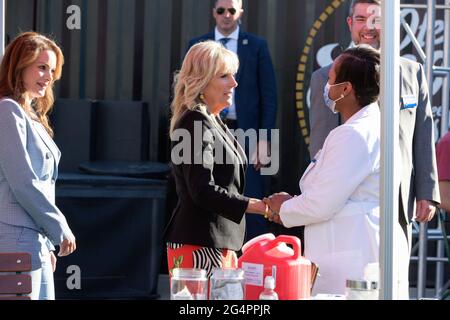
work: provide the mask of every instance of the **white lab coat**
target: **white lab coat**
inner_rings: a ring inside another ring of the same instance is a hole
[[[331,131],[325,141],[322,149],[318,152],[300,180],[300,189],[302,194],[283,203],[280,210],[280,217],[286,227],[300,226],[305,225],[305,256],[319,266],[319,274],[314,287],[313,293],[345,294],[345,279],[362,279],[365,265],[379,260],[379,207],[380,153],[380,113],[378,104],[374,103],[363,108],[340,126]]]

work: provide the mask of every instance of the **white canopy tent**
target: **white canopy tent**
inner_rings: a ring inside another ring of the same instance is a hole
[[[397,270],[396,251],[397,246],[395,232],[393,226],[396,222],[398,206],[398,190],[399,180],[398,173],[394,169],[399,158],[398,151],[395,147],[398,143],[398,112],[397,108],[399,99],[399,58],[400,54],[399,47],[400,40],[399,36],[400,26],[400,1],[382,0],[382,41],[381,48],[382,61],[381,88],[381,112],[382,116],[381,149],[382,158],[381,163],[382,174],[381,179],[380,202],[381,212],[380,241],[381,290],[380,299],[396,299],[398,291],[397,285],[397,275],[392,271]],[[433,93],[433,81],[435,75],[441,76],[445,75],[443,88],[442,101],[441,136],[448,131],[448,103],[449,99],[448,82],[450,70],[447,66],[450,60],[450,55],[448,51],[450,33],[447,26],[450,21],[450,0],[446,0],[444,5],[436,5],[436,0],[426,0],[426,5],[409,4],[404,6],[425,9],[427,13],[427,30],[433,30],[435,22],[435,9],[446,9],[445,16],[445,30],[443,66],[436,67],[433,63],[434,59],[435,36],[433,32],[427,32],[426,39],[426,53],[422,51],[421,47],[404,20],[403,24],[425,65],[426,74],[429,90]],[[427,257],[427,240],[428,228],[427,223],[420,223],[419,240],[418,273],[418,298],[425,297],[425,288]],[[442,290],[443,271],[441,266],[437,265],[436,269],[437,279],[437,286]],[[443,253],[443,243],[438,243],[441,247]],[[441,292],[437,291],[437,297]]]
[[[381,53],[381,145],[381,172],[380,195],[380,278],[381,285],[380,292],[380,299],[390,300],[398,298],[398,276],[395,272],[398,264],[396,250],[397,245],[395,231],[394,226],[398,220],[398,199],[400,175],[395,165],[399,160],[400,155],[397,146],[399,142],[399,114],[398,110],[399,92],[399,68],[400,46],[400,1],[382,0],[381,25],[382,30]]]

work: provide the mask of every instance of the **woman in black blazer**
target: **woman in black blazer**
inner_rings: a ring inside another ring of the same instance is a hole
[[[167,246],[169,271],[176,267],[205,269],[210,274],[213,267],[237,267],[236,251],[240,250],[243,244],[245,233],[245,212],[263,214],[268,209],[261,200],[243,196],[247,163],[245,153],[233,135],[219,117],[219,112],[232,103],[233,91],[237,85],[234,76],[238,69],[238,58],[235,54],[214,41],[207,41],[196,44],[188,51],[180,71],[175,77],[174,98],[171,106],[173,114],[170,125],[170,133],[172,145],[171,160],[179,200],[166,228],[165,235]]]

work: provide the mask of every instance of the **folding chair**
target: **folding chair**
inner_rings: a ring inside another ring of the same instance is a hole
[[[31,271],[31,253],[15,252],[13,253],[0,253],[0,300],[30,300],[30,297],[26,295],[32,292],[31,276],[27,274],[22,274],[22,272]]]

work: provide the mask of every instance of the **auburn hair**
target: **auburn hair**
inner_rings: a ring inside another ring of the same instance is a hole
[[[64,61],[64,57],[62,51],[54,41],[41,34],[34,32],[25,32],[18,35],[7,47],[0,66],[0,96],[14,99],[25,111],[30,116],[41,123],[52,137],[53,131],[50,126],[48,118],[48,114],[51,110],[54,102],[53,87],[56,80],[60,79]],[[23,77],[25,69],[36,61],[40,53],[45,50],[50,50],[54,52],[56,56],[56,65],[51,83],[49,84],[43,97],[35,98],[32,102],[32,106],[27,106],[25,103],[26,90],[23,81]]]

